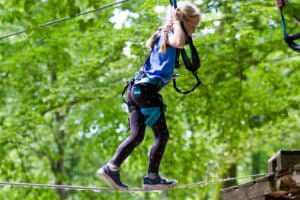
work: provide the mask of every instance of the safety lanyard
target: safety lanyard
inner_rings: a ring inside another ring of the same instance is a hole
[[[281,21],[281,23],[283,31],[284,39],[288,46],[295,51],[300,52],[300,45],[295,42],[295,40],[300,39],[300,33],[298,33],[291,35],[288,34],[286,29],[286,25],[283,13],[283,5],[280,9]],[[284,5],[284,2],[283,3]]]
[[[201,81],[198,76],[197,74],[197,70],[200,68],[201,64],[201,62],[197,51],[193,43],[191,36],[189,36],[183,22],[181,21],[180,23],[183,30],[185,34],[186,40],[189,45],[190,50],[192,58],[192,60],[190,60],[184,48],[182,49],[177,49],[176,64],[178,67],[179,55],[181,54],[182,59],[186,68],[190,71],[191,71],[196,80],[196,84],[189,90],[183,91],[177,87],[176,80],[174,77],[173,82],[173,86],[177,92],[181,93],[182,94],[187,94],[193,91],[199,86],[201,85]],[[177,4],[176,0],[170,0],[170,5],[175,9],[177,8]]]

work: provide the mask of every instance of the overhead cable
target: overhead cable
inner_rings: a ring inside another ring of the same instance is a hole
[[[44,23],[38,26],[41,28],[52,25],[59,23],[76,18],[77,17],[88,14],[93,12],[100,11],[107,8],[120,4],[124,3],[130,0],[120,0],[122,1],[117,1],[117,2],[105,5],[96,9],[91,10],[83,12],[78,14],[73,17],[67,17],[59,19],[45,23]],[[27,30],[24,29],[24,30],[19,31],[5,35],[0,36],[0,39],[2,39],[17,35],[22,34],[20,33],[25,33]]]

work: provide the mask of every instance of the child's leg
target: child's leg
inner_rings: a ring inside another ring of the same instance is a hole
[[[164,111],[164,106],[163,102],[162,97],[158,92],[158,90],[154,85],[144,85],[137,86],[140,90],[140,94],[133,94],[132,96],[135,103],[140,107],[141,113],[144,117],[144,124],[151,126],[155,136],[155,141],[151,149],[150,156],[150,160],[149,165],[148,172],[154,174],[152,173],[158,174],[159,167],[164,151],[166,145],[169,138],[169,133],[167,128],[165,116]]]
[[[123,162],[130,154],[138,144],[139,144],[143,141],[145,133],[145,129],[146,127],[144,123],[145,120],[143,115],[142,114],[139,109],[134,109],[130,114],[130,123],[131,135],[122,143],[119,146],[111,160],[110,163],[118,167],[120,167],[120,166]]]
[[[145,118],[141,112],[139,107],[133,99],[133,88],[131,88],[128,93],[127,98],[127,102],[130,112],[129,127],[130,125],[131,134],[124,142],[120,144],[110,162],[110,164],[114,165],[119,168],[124,161],[128,156],[129,156],[136,146],[142,142],[144,138],[146,126],[145,123]]]
[[[148,170],[148,174],[154,174],[158,175],[159,169],[160,164],[165,150],[165,148],[169,138],[169,132],[166,123],[165,115],[163,111],[160,112],[162,112],[161,115],[159,119],[152,128],[153,131],[155,136],[155,140],[150,152],[150,158]]]
[[[163,110],[160,118],[155,124],[152,128],[154,132],[155,136],[155,141],[151,149],[150,156],[150,160],[148,170],[148,174],[145,178],[144,176],[143,187],[144,189],[155,190],[160,190],[169,188],[173,187],[177,184],[177,180],[169,180],[160,176],[159,173],[159,168],[161,161],[167,142],[169,138],[169,133],[167,127],[164,112],[163,114]]]
[[[111,186],[116,189],[123,190],[128,188],[121,180],[120,178],[119,169],[124,160],[126,159],[138,144],[142,142],[144,137],[146,125],[145,124],[145,119],[140,110],[138,106],[137,106],[132,109],[131,108],[130,116],[130,120],[131,134],[117,149],[113,157],[109,163],[105,165],[97,171],[97,173],[100,177],[101,178]],[[131,96],[129,92],[128,98],[131,105],[132,107],[132,105]]]

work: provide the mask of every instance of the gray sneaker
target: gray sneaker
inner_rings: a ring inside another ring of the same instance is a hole
[[[155,179],[151,179],[148,177],[144,177],[143,186],[144,189],[149,190],[163,190],[174,187],[177,183],[177,181],[175,180],[170,180],[163,178],[159,176],[158,175]]]
[[[109,185],[113,188],[119,190],[127,190],[128,188],[128,186],[122,183],[122,181],[120,179],[120,175],[119,171],[114,171],[110,170],[108,165],[105,165],[97,171],[98,176],[103,180]]]

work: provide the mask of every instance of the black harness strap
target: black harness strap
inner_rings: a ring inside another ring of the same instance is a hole
[[[187,94],[193,91],[199,86],[201,85],[201,81],[198,76],[197,74],[197,70],[200,68],[201,64],[201,62],[197,51],[193,43],[192,37],[188,35],[188,33],[185,27],[183,22],[181,20],[181,27],[185,34],[186,41],[189,45],[190,50],[192,58],[192,62],[189,58],[185,50],[186,49],[177,49],[176,58],[176,62],[175,67],[179,67],[180,66],[179,61],[179,56],[181,55],[183,61],[186,68],[187,69],[192,72],[192,73],[196,80],[196,84],[189,90],[185,91],[180,90],[177,86],[175,77],[173,80],[173,86],[177,92],[181,93],[182,94]],[[170,3],[176,10],[177,6],[176,0],[170,0]]]
[[[295,51],[300,52],[300,45],[295,42],[295,40],[300,39],[300,33],[298,33],[290,35],[287,33],[285,19],[284,20],[283,10],[284,4],[285,4],[283,0],[282,1],[283,5],[282,6],[280,9],[281,21],[282,27],[283,29],[284,39],[286,43],[289,47]]]

